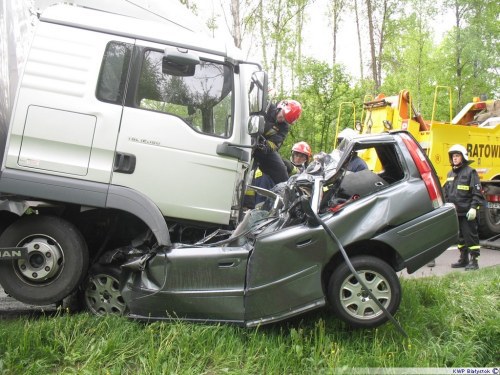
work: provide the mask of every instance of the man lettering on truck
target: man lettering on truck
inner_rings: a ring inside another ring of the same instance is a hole
[[[458,268],[465,267],[465,271],[478,269],[478,259],[480,252],[476,214],[483,200],[480,181],[476,170],[468,165],[473,161],[469,161],[467,150],[461,144],[456,144],[451,146],[448,152],[452,169],[448,174],[443,188],[446,201],[454,204],[457,210],[459,225],[459,239],[458,248],[460,251],[460,257],[457,263],[451,265],[452,268]]]

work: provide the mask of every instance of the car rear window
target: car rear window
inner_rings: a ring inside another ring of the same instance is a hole
[[[331,181],[327,181],[326,186],[325,193],[331,196],[323,202],[328,201],[328,206],[336,205],[339,201],[362,198],[374,194],[395,184],[404,179],[405,175],[405,170],[402,162],[402,158],[398,152],[396,144],[392,143],[383,143],[366,145],[360,144],[356,145],[355,150],[351,152],[345,163],[340,167],[340,171]],[[351,172],[348,167],[351,161],[357,157],[363,159],[368,168],[355,172]]]

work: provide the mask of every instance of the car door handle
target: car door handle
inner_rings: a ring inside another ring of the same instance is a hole
[[[128,174],[132,174],[134,172],[136,164],[136,159],[135,155],[127,153],[117,152],[116,151],[115,155],[113,171],[116,172]]]
[[[237,267],[240,263],[240,259],[236,258],[226,258],[228,259],[223,259],[218,261],[218,267],[221,268],[228,268]]]
[[[312,243],[312,239],[309,238],[309,239],[304,240],[296,243],[296,247],[299,248],[305,247],[311,244]]]

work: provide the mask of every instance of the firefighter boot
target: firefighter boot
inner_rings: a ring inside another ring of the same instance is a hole
[[[478,256],[476,255],[471,255],[471,259],[467,265],[465,267],[465,271],[475,270],[479,269],[478,263],[478,259],[477,261]]]
[[[461,248],[460,251],[460,257],[458,261],[458,262],[451,264],[451,267],[454,268],[459,268],[466,267],[468,264],[468,255],[467,248]]]

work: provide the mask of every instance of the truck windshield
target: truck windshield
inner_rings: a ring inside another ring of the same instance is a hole
[[[203,60],[198,64],[192,76],[180,76],[162,72],[162,66],[163,52],[148,50],[143,53],[142,66],[136,100],[136,106],[144,109],[163,112],[180,118],[195,130],[199,132],[222,137],[230,137],[232,128],[232,90],[233,84],[231,67],[221,63]]]

